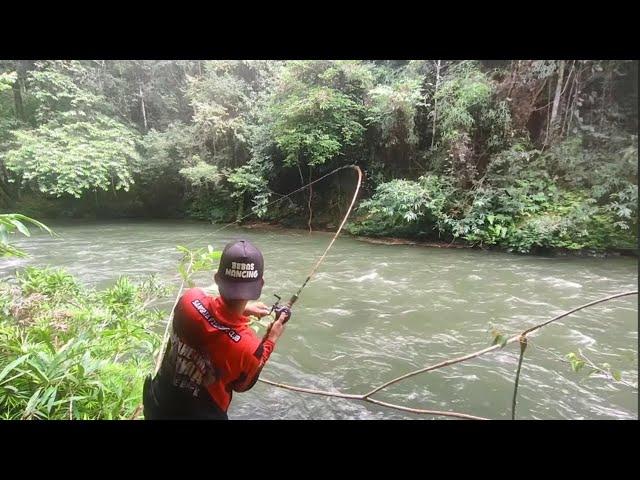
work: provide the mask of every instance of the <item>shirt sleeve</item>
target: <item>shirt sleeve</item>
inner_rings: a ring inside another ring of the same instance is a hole
[[[234,391],[239,392],[243,392],[252,388],[256,383],[263,368],[274,349],[275,345],[271,340],[263,340],[258,345],[254,352],[246,352],[241,359],[241,364],[242,372],[237,380],[233,382],[231,386]]]

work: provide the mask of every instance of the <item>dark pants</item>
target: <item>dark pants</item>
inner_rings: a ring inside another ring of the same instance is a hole
[[[219,409],[213,402],[199,400],[185,393],[180,391],[175,387],[157,377],[153,381],[149,375],[145,380],[143,390],[144,419],[149,420],[228,420],[227,414]]]

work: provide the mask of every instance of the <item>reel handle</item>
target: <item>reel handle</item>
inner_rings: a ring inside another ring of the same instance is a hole
[[[275,294],[273,295],[278,299],[272,306],[270,313],[275,312],[276,320],[284,312],[286,316],[282,323],[284,324],[289,320],[291,316],[291,309],[289,304],[284,305],[280,304],[281,298],[279,295]]]

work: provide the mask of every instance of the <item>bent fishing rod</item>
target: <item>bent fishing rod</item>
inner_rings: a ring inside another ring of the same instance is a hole
[[[277,203],[344,169],[353,169],[357,172],[358,176],[356,187],[348,209],[327,247],[312,268],[310,272],[300,287],[290,298],[285,304],[280,304],[281,296],[275,295],[277,300],[272,307],[270,313],[275,312],[276,319],[284,312],[290,313],[290,310],[297,301],[302,291],[314,275],[332,247],[342,230],[355,204],[362,182],[363,174],[359,166],[355,165],[346,165],[337,168],[326,174],[275,200],[266,204],[264,208]],[[157,360],[155,374],[159,369],[168,339],[170,327],[176,305],[184,287],[184,282],[178,293],[164,332],[163,341]],[[254,211],[239,218],[234,221],[224,225],[220,228],[199,237],[198,241],[202,238],[219,232],[253,215]],[[193,240],[192,245],[197,242]],[[289,315],[284,316],[288,319]]]
[[[358,179],[355,191],[348,209],[339,227],[325,250],[313,267],[311,271],[295,294],[294,293],[285,305],[278,304],[282,298],[276,295],[277,300],[271,310],[276,312],[276,319],[282,311],[290,310],[298,299],[302,291],[315,273],[331,248],[342,230],[349,216],[357,198],[362,181],[362,172],[359,166],[353,165],[349,165],[338,168],[325,176],[327,176],[345,168],[354,168],[358,174]],[[305,186],[306,188],[316,182],[312,182]],[[320,177],[317,181],[318,181],[325,177]]]

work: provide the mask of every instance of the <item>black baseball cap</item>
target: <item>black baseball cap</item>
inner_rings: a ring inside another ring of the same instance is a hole
[[[257,300],[260,296],[264,282],[263,275],[264,264],[262,252],[247,240],[239,240],[226,245],[221,256],[219,268],[214,277],[220,293],[225,298],[231,300]]]

